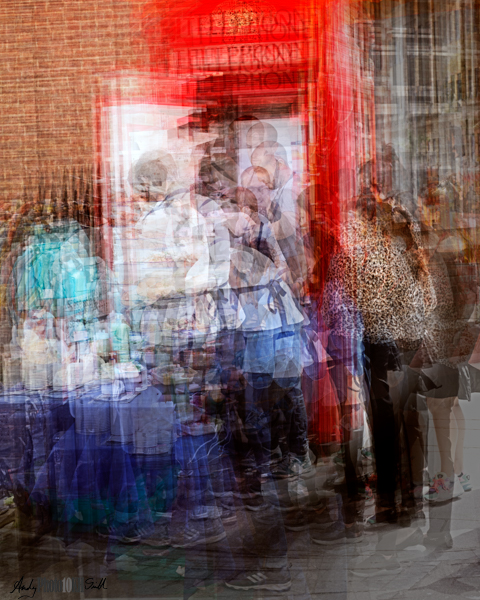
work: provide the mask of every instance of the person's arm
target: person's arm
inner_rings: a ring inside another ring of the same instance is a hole
[[[296,233],[296,227],[297,221],[295,213],[290,211],[286,212],[282,212],[279,219],[270,223],[274,233],[277,240],[281,240],[286,238]]]
[[[264,222],[262,230],[262,237],[266,243],[271,257],[276,268],[278,269],[280,277],[291,287],[292,287],[294,283],[288,264],[278,243],[274,235],[270,224]]]
[[[428,263],[427,256],[422,243],[420,224],[415,220],[409,210],[402,206],[395,206],[392,211],[400,213],[405,218],[407,225],[413,244],[409,251],[414,264],[418,280],[423,291],[425,310],[428,313],[432,312],[437,307],[437,300],[434,285],[428,267]]]

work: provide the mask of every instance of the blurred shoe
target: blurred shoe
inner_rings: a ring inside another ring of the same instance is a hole
[[[254,496],[256,497],[247,498],[243,499],[243,503],[246,509],[252,511],[256,512],[264,510],[269,508],[269,504],[264,500],[262,496]]]
[[[199,505],[193,509],[192,514],[190,515],[192,519],[196,520],[211,519],[215,519],[220,518],[221,514],[220,510],[217,506],[213,506]]]
[[[448,550],[453,548],[453,540],[451,534],[448,532],[442,532],[438,533],[432,532],[427,532],[423,539],[423,544],[429,551],[438,550]]]
[[[421,485],[414,487],[413,492],[414,499],[418,500],[422,500],[425,494],[428,493],[429,489],[430,489],[431,485],[426,489],[425,490],[425,486]],[[433,485],[433,480],[432,483]]]
[[[397,523],[397,516],[396,511],[392,509],[388,509],[377,512],[373,515],[365,520],[365,524],[369,527],[376,527],[383,526],[388,524]]]
[[[221,511],[223,515],[223,511],[231,512],[235,512],[237,507],[235,502],[232,496],[228,496],[221,499],[219,503],[219,507]]]
[[[384,575],[392,575],[400,573],[403,569],[397,559],[393,556],[387,558],[387,557],[381,554],[375,554],[360,561],[355,565],[348,569],[356,576],[366,578]]]
[[[357,543],[362,541],[363,537],[363,530],[362,526],[356,523],[348,527],[338,523],[333,523],[330,527],[310,533],[312,542],[321,545],[332,545],[344,543]]]
[[[346,463],[344,461],[344,456],[343,452],[339,451],[333,457],[332,461],[337,467],[344,468],[346,467]]]
[[[417,528],[413,529],[410,535],[395,546],[395,549],[398,551],[403,550],[407,548],[412,546],[423,545],[424,535],[420,528],[416,527]]]
[[[12,508],[7,507],[3,507],[4,509],[1,514],[0,517],[0,528],[1,528],[15,520],[15,510]]]
[[[229,524],[236,523],[237,520],[236,513],[234,510],[227,509],[222,507],[221,512],[221,519],[223,523],[227,525]]]
[[[293,531],[302,531],[310,528],[311,516],[306,513],[300,509],[298,512],[294,512],[287,514],[284,520],[284,525],[286,530]]]
[[[322,512],[314,512],[311,516],[309,520],[309,526],[310,530],[319,529],[323,530],[331,526],[332,522],[332,519],[328,510],[326,509]]]
[[[346,480],[344,470],[335,474],[331,476],[326,479],[322,486],[324,490],[336,490],[337,487],[344,485]]]
[[[361,454],[367,465],[368,464],[372,464],[374,460],[374,456],[372,450],[369,448],[365,448],[361,450]]]
[[[155,511],[153,514],[153,516],[157,519],[166,519],[171,520],[172,518],[172,512],[170,511],[165,512],[161,511]]]
[[[261,486],[259,472],[255,469],[249,469],[244,472],[243,477],[237,480],[238,489],[233,492],[233,495],[238,498],[248,498],[261,495]]]
[[[281,459],[282,457],[282,452],[279,446],[278,446],[273,450],[271,452],[271,457],[272,461],[277,461]]]
[[[290,455],[287,453],[279,460],[271,466],[271,473],[274,478],[279,479],[286,479],[294,476],[290,469]]]
[[[453,494],[454,498],[458,497],[464,493],[465,491],[462,484],[460,480],[457,476],[454,476],[454,485]]]
[[[341,485],[345,484],[346,479],[344,473],[340,474],[339,474],[333,479],[332,483],[332,487],[334,488]]]
[[[457,478],[453,480],[447,477],[445,473],[439,472],[434,478],[431,486],[428,492],[425,496],[425,499],[432,503],[441,502],[446,502],[451,500],[455,497],[457,497],[463,494],[463,488]]]
[[[242,468],[244,471],[249,470],[254,470],[256,467],[256,461],[254,452],[250,449],[244,457],[240,460],[240,464]]]
[[[375,501],[375,497],[373,492],[369,485],[367,484],[366,484],[362,493],[361,493],[364,498],[366,506],[367,505],[371,505]]]
[[[182,530],[172,535],[171,542],[171,546],[175,548],[189,548],[201,545],[209,545],[225,539],[226,534],[220,519],[217,519],[211,522],[205,522],[205,526],[201,529],[188,525]]]
[[[223,491],[214,491],[213,493],[214,497],[219,498],[229,498],[233,497],[233,491],[227,491],[221,490]]]
[[[105,522],[97,527],[96,531],[99,536],[106,539],[116,540],[125,544],[131,544],[138,543],[142,538],[142,537],[150,535],[154,529],[153,525],[142,526],[138,524],[125,524],[113,523],[109,525]]]
[[[301,456],[291,454],[289,469],[291,476],[296,476],[304,478],[308,478],[314,476],[316,473],[316,469],[312,463],[308,451],[305,455]]]
[[[149,536],[142,539],[142,543],[152,547],[162,547],[169,546],[171,542],[168,526],[164,523],[160,524],[156,524],[153,533]]]
[[[153,534],[154,530],[154,525],[151,523],[136,523],[131,530],[128,531],[123,539],[123,543],[135,543],[143,538],[147,538]]]
[[[458,478],[458,479],[463,488],[464,492],[468,492],[472,490],[472,485],[470,481],[470,476],[464,473],[462,473],[456,477]]]
[[[332,523],[327,510],[326,511],[325,506],[323,511],[305,510],[300,510],[287,514],[284,519],[284,523],[285,529],[292,531],[301,531],[315,527],[325,527]]]
[[[229,581],[225,581],[225,585],[230,588],[238,590],[266,590],[276,592],[281,592],[288,591],[291,586],[291,579],[289,569],[273,569],[271,570],[246,572]]]

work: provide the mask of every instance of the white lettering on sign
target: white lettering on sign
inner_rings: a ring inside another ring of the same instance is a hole
[[[307,56],[308,42],[302,40],[285,43],[249,44],[239,45],[187,48],[173,52],[173,66],[180,70],[187,69],[194,69],[219,70],[226,69],[236,71],[257,71],[262,69],[277,70],[289,70],[303,63]]]

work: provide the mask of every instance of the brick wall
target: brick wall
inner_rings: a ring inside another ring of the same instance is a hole
[[[100,89],[102,76],[120,69],[148,68],[148,51],[140,29],[140,20],[132,15],[137,14],[143,3],[130,0],[3,0],[0,4],[0,198],[11,199],[20,195],[24,180],[29,176],[34,177],[39,168],[49,170],[53,168],[91,163],[93,159],[94,138],[93,133],[94,100]]]

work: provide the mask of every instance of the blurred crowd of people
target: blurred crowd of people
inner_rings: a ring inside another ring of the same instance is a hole
[[[397,551],[410,545],[451,546],[450,523],[452,500],[473,488],[463,463],[465,421],[460,403],[477,391],[478,285],[475,245],[454,219],[449,186],[440,182],[416,197],[409,191],[382,188],[375,178],[373,165],[364,165],[359,173],[339,172],[336,197],[318,185],[306,186],[304,174],[293,171],[292,155],[271,123],[246,116],[211,134],[187,125],[169,133],[167,148],[145,153],[128,174],[129,195],[112,206],[112,217],[96,223],[69,211],[38,210],[23,216],[23,234],[4,235],[2,303],[9,337],[3,353],[3,410],[14,434],[2,440],[3,487],[13,494],[19,511],[35,521],[38,535],[51,530],[69,540],[92,533],[107,542],[106,564],[114,564],[118,546],[143,543],[145,556],[164,556],[169,548],[183,548],[194,557],[217,545],[221,550],[209,568],[234,589],[288,590],[291,584],[286,531],[309,530],[312,542],[324,546],[360,542],[367,528],[379,528],[376,554],[352,567],[356,576],[398,572]],[[186,570],[193,586],[203,576],[196,569]],[[427,451],[433,427],[439,453]],[[422,532],[428,506],[428,532]],[[332,210],[332,196],[340,208]]]

